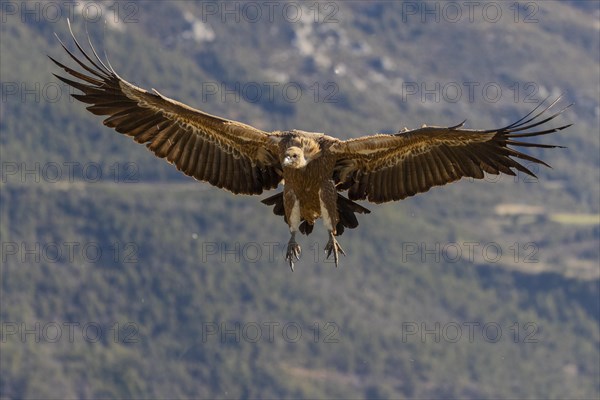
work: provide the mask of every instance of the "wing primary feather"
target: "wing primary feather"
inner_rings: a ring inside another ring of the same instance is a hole
[[[537,114],[530,118],[531,119],[526,120],[529,116],[533,114],[549,99],[550,95],[549,95],[542,101],[532,110],[524,116],[518,120],[507,126],[500,129],[486,131],[488,132],[501,131],[506,131],[510,129],[525,125],[534,120],[551,108],[555,104],[562,98],[562,94],[548,106],[541,111]]]
[[[399,198],[401,189],[400,185],[401,181],[401,177],[400,172],[401,164],[391,167],[391,174],[391,194],[392,198],[397,199]]]
[[[221,159],[219,171],[218,185],[217,186],[221,187],[226,184],[226,183],[228,179],[229,159],[231,155],[228,153],[222,153],[221,155]]]
[[[238,193],[243,191],[242,186],[242,181],[243,179],[240,175],[240,166],[243,165],[243,160],[239,158],[236,163],[233,156],[234,155],[230,155],[231,159],[231,163],[229,169],[228,177],[229,183],[228,185],[231,186],[234,193],[238,192]]]
[[[176,165],[179,170],[182,170],[183,162],[181,158],[183,154],[182,154],[186,144],[188,141],[190,136],[185,131],[181,130],[177,131],[177,127],[175,125],[175,132],[173,135],[172,139],[174,143],[170,148],[166,154],[166,159]],[[176,162],[179,161],[179,163]]]
[[[102,69],[99,65],[94,62],[83,49],[76,38],[72,30],[71,24],[69,19],[67,19],[68,28],[70,32],[72,38],[76,46],[83,56],[95,67],[96,67],[99,72],[103,72],[107,76],[105,77],[110,77],[110,71]],[[103,62],[102,65],[104,65]],[[88,37],[89,39],[89,34]]]
[[[220,165],[221,152],[216,149],[216,146],[213,145],[212,148],[213,157],[212,161],[209,165],[210,170],[208,171],[209,173],[209,180],[208,180],[211,184],[216,185],[218,181],[218,180]]]
[[[87,94],[93,93],[96,94],[101,94],[104,92],[96,87],[87,85],[83,83],[74,81],[72,80],[53,73],[54,76],[63,82]],[[101,85],[100,81],[90,79],[92,84]],[[87,76],[80,74],[78,74],[82,76],[78,79],[86,80]]]
[[[436,178],[435,167],[435,163],[432,159],[432,157],[431,153],[427,154],[422,155],[423,165],[424,166],[423,171],[426,183],[426,186],[428,181],[430,184],[434,184],[437,180]]]
[[[502,134],[503,137],[510,138],[516,138],[531,137],[548,134],[560,131],[569,127],[573,125],[574,124],[568,124],[563,126],[546,130],[534,132],[521,133],[521,134],[510,133]]]
[[[180,160],[178,167],[181,170],[185,173],[189,175],[189,166],[191,157],[190,156],[194,147],[196,138],[194,135],[187,135],[182,139],[188,138],[184,143],[182,140],[182,149],[181,153]]]
[[[466,175],[466,171],[463,171],[463,169],[461,165],[460,158],[459,156],[455,154],[454,149],[450,146],[444,146],[445,153],[444,151],[444,153],[446,156],[450,161],[452,168],[456,173]]]
[[[168,131],[160,127],[159,123],[150,127],[151,131],[156,131],[156,134],[152,141],[148,145],[148,149],[157,154],[159,150],[162,146],[168,139]]]
[[[549,168],[551,168],[551,166],[539,159],[529,155],[523,153],[518,151],[518,150],[511,148],[509,148],[510,154],[518,158],[522,159],[536,163],[541,164]]]
[[[516,162],[515,168],[520,171],[535,178],[537,178],[537,176],[530,170],[519,162]]]
[[[98,55],[91,41],[91,39],[89,33],[87,29],[87,23],[86,26],[86,33],[88,42],[91,50],[96,59],[101,65],[106,73],[109,75],[111,74],[111,70],[106,66]]]
[[[507,140],[503,143],[505,143],[509,145],[527,147],[548,148],[566,148],[565,146],[555,145],[544,144],[534,143],[523,142],[511,140]]]
[[[150,145],[152,143],[147,143],[154,139],[158,132],[155,128],[156,124],[161,120],[155,116],[157,115],[152,114],[147,117],[141,120],[139,126],[130,127],[131,121],[126,125],[121,125],[115,128],[118,132],[129,135],[129,136],[133,136],[135,141],[142,144],[146,144]]]
[[[210,171],[210,165],[212,164],[212,160],[214,153],[212,148],[213,144],[207,141],[206,140],[203,144],[201,152],[198,158],[198,168],[196,177],[201,180],[208,181],[209,176],[208,171]]]
[[[103,120],[103,124],[110,127],[116,127],[125,125],[132,122],[130,120],[141,121],[138,123],[142,123],[143,119],[148,118],[147,113],[134,106],[124,109],[121,111],[115,113],[111,116]]]
[[[103,82],[96,79],[83,74],[68,67],[52,58],[52,57],[48,56],[54,63],[71,75],[90,83],[100,87],[103,86]],[[100,75],[96,74],[92,69],[91,72],[95,76],[100,77],[98,78],[105,79]],[[71,54],[71,55],[77,62],[77,59]],[[64,49],[68,52],[66,48]],[[54,75],[58,77],[60,76]]]
[[[96,76],[102,79],[108,79],[109,77],[104,75],[101,71],[97,71],[91,68],[76,57],[66,46],[56,34],[55,35],[63,48],[72,59],[79,65],[87,71],[95,76]],[[71,68],[65,67],[65,69],[69,69]],[[61,64],[57,62],[57,64],[61,65]],[[66,71],[70,73],[72,72]]]
[[[119,102],[97,104],[93,104],[86,107],[87,110],[96,115],[103,116],[109,115],[113,113],[118,112],[122,110],[131,106],[133,102],[127,101],[117,101]],[[76,98],[79,95],[72,95]]]
[[[371,193],[378,193],[374,197],[375,201],[378,201],[380,197],[386,196],[387,187],[385,182],[382,182],[382,177],[384,173],[385,169],[371,174]]]
[[[110,103],[106,103],[95,105],[91,105],[86,108],[87,110],[96,115],[104,116],[105,115],[120,111],[123,109],[131,106],[132,102],[128,100],[124,101],[119,101]],[[81,95],[73,95],[74,98],[79,99]]]
[[[416,188],[416,184],[415,183],[416,179],[414,179],[414,165],[412,162],[412,158],[409,160],[411,161],[406,164],[407,167],[406,174],[405,186],[407,190],[407,191],[406,195],[411,196],[417,193]]]
[[[478,166],[478,162],[476,162],[476,156],[467,151],[463,148],[454,148],[461,163],[465,176],[481,179],[484,175],[480,168]]]
[[[444,155],[442,150],[438,148],[433,148],[432,153],[433,159],[437,166],[442,181],[451,181],[451,177],[446,168],[449,161],[445,155]]]
[[[71,36],[76,46],[81,53],[97,70],[95,70],[85,64],[74,55],[66,46],[64,42],[60,39],[56,33],[54,35],[59,41],[64,50],[82,67],[86,69],[88,72],[92,73],[97,76],[102,78],[106,78],[110,77],[110,73],[107,74],[106,71],[99,67],[87,54],[83,49],[77,40],[71,28],[70,22],[68,19],[68,25]]]
[[[239,192],[239,182],[240,180],[239,173],[236,167],[236,163],[233,154],[229,153],[227,158],[228,158],[227,172],[226,179],[227,186],[232,187],[232,191]]]
[[[504,132],[509,133],[511,133],[517,131],[522,131],[530,129],[543,124],[555,118],[562,113],[572,105],[572,103],[561,110],[542,120],[526,126],[521,126],[509,129]],[[544,134],[542,133],[537,133],[540,134]]]
[[[189,174],[197,179],[201,179],[199,174],[198,174],[200,166],[201,161],[200,160],[200,156],[203,150],[203,146],[208,145],[199,138],[197,136],[194,145],[194,147],[190,156],[190,163],[188,168]]]

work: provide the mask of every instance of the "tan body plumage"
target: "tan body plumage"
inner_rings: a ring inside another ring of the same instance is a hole
[[[310,233],[316,220],[322,217],[329,232],[329,241],[325,248],[328,257],[333,254],[337,267],[338,253],[343,252],[336,239],[346,228],[355,228],[358,224],[355,213],[370,213],[352,200],[366,200],[377,203],[399,200],[457,180],[463,177],[484,178],[484,173],[516,175],[514,170],[533,175],[518,159],[546,165],[543,161],[519,151],[515,147],[533,147],[550,148],[558,146],[527,142],[518,139],[543,135],[565,129],[570,125],[531,131],[557,117],[564,109],[545,118],[545,114],[558,100],[539,111],[541,104],[523,118],[503,128],[487,130],[468,130],[459,125],[451,127],[428,127],[391,134],[379,134],[343,141],[327,135],[294,130],[266,132],[245,124],[208,114],[166,97],[156,91],[150,92],[135,86],[120,77],[111,66],[103,63],[89,42],[93,57],[88,55],[73,36],[74,43],[84,58],[77,58],[63,43],[63,47],[84,72],[79,72],[51,58],[55,63],[78,81],[56,75],[62,81],[81,91],[72,96],[89,105],[87,109],[94,114],[106,116],[103,123],[147,146],[157,157],[164,158],[185,174],[236,194],[258,194],[284,183],[283,191],[263,200],[264,204],[273,205],[275,214],[283,215],[290,228],[291,236],[286,257],[292,270],[301,248],[295,241],[295,232]],[[348,191],[348,199],[340,194]]]

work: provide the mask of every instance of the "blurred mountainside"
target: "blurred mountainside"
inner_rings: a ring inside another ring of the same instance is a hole
[[[1,2],[0,200],[2,345],[0,384],[1,398],[62,397],[201,397],[480,398],[491,397],[596,398],[600,392],[599,374],[600,100],[600,7],[597,2],[306,2]],[[428,125],[450,126],[467,118],[467,128],[482,129],[504,126],[524,116],[543,100],[565,95],[555,109],[574,103],[552,126],[574,123],[568,130],[535,139],[568,148],[530,150],[553,167],[532,169],[540,178],[487,176],[483,181],[464,180],[394,204],[367,206],[373,214],[359,217],[360,227],[339,237],[347,255],[336,270],[321,254],[327,236],[319,223],[312,236],[299,238],[305,252],[292,275],[281,256],[289,228],[255,197],[235,196],[186,177],[139,145],[103,126],[52,73],[60,73],[47,56],[74,67],[53,33],[76,51],[68,32],[67,17],[84,48],[89,49],[86,36],[124,79],[210,113],[269,130],[297,129],[323,132],[343,139]],[[87,322],[104,328],[97,342],[80,332]],[[290,340],[280,329],[290,323],[302,327],[301,339]],[[62,327],[62,336],[53,342],[45,329],[52,322]],[[79,323],[72,341],[64,323]],[[481,330],[482,326],[500,327],[500,337]],[[262,327],[261,339],[249,340],[256,326]],[[240,335],[220,333],[241,325]],[[273,340],[268,340],[266,326],[275,326]],[[456,326],[462,329],[459,340],[452,339]],[[478,328],[470,341],[468,326]]]

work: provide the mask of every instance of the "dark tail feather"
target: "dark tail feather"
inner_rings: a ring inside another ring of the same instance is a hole
[[[262,203],[269,206],[273,205],[274,207],[273,211],[275,215],[285,216],[283,200],[283,192],[280,192],[270,197],[261,200]],[[287,220],[286,218],[286,222],[287,224]]]
[[[352,229],[358,227],[358,221],[354,213],[367,214],[371,211],[352,201],[338,193],[337,202],[337,206],[340,219],[336,227],[337,235],[338,236],[342,234],[346,228]],[[261,201],[264,204],[274,206],[273,211],[275,215],[283,216],[286,223],[288,222],[285,216],[283,201],[283,191],[276,194]],[[300,232],[308,236],[312,232],[314,225],[310,224],[303,220],[299,228]]]
[[[262,203],[268,205],[274,205],[273,214],[283,216],[287,225],[288,223],[285,213],[283,201],[283,192],[280,192],[272,196],[261,200]],[[299,229],[302,234],[308,235],[312,232],[314,225],[308,223],[304,220],[302,220]]]
[[[369,214],[371,212],[366,208],[361,206],[338,193],[337,202],[338,213],[340,219],[336,227],[336,233],[338,236],[342,234],[345,228],[354,229],[359,225],[355,213],[365,214]]]

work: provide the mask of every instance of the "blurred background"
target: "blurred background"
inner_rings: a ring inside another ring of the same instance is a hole
[[[4,398],[597,398],[600,392],[599,318],[600,156],[600,7],[598,2],[403,2],[373,1],[271,2],[1,1],[0,201],[1,267],[0,397]],[[429,125],[455,125],[466,118],[468,128],[487,129],[507,125],[533,109],[542,99],[566,93],[560,104],[576,103],[552,124],[576,123],[567,130],[541,139],[567,149],[533,149],[529,153],[550,163],[553,169],[530,166],[540,178],[488,176],[484,181],[464,180],[397,203],[367,206],[373,213],[359,217],[360,227],[339,237],[346,253],[337,269],[322,254],[328,236],[320,223],[310,237],[302,236],[303,257],[291,274],[283,255],[289,235],[286,223],[258,201],[266,196],[235,196],[187,177],[128,138],[115,133],[68,95],[75,93],[51,74],[59,72],[46,55],[75,67],[61,47],[54,32],[73,50],[66,19],[87,49],[86,33],[124,79],[203,110],[266,130],[303,129],[345,138]]]

